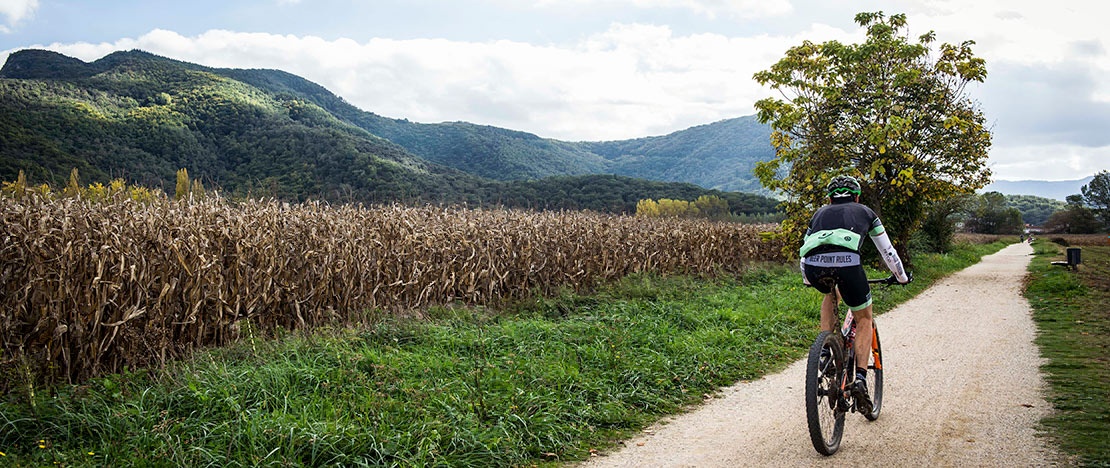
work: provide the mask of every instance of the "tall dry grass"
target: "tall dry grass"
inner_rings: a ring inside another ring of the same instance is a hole
[[[1091,234],[1065,234],[1044,233],[1040,234],[1035,234],[1035,237],[1067,246],[1095,246],[1110,245],[1110,235],[1105,233]],[[1005,238],[1017,238],[1017,235],[1013,234],[1006,235],[966,233],[955,233],[954,240],[958,242],[965,242],[975,244],[987,244]]]
[[[2,376],[18,370],[27,375],[76,381],[105,372],[165,363],[196,348],[230,342],[247,331],[300,328],[324,322],[354,320],[371,310],[398,312],[456,301],[481,305],[564,287],[580,288],[636,272],[699,274],[738,271],[750,262],[777,259],[782,246],[761,242],[759,232],[774,228],[696,220],[650,219],[572,212],[563,213],[392,206],[356,207],[262,201],[231,202],[215,198],[189,202],[113,200],[98,202],[30,195],[0,199],[3,233],[0,237],[0,325]]]
[[[1103,233],[1097,234],[1040,234],[1040,238],[1046,240],[1065,246],[1101,246],[1110,245],[1110,235]]]
[[[980,244],[989,244],[1000,240],[1004,238],[1011,238],[1016,240],[1019,236],[1016,234],[1010,234],[1006,235],[1000,234],[984,234],[978,233],[958,232],[953,235],[953,241],[959,243]]]

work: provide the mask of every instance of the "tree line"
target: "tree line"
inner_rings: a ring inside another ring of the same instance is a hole
[[[1066,207],[1051,214],[1043,225],[1045,232],[1053,233],[1080,234],[1103,232],[1110,232],[1110,171],[1103,170],[1094,176],[1092,180],[1081,188],[1081,193],[1066,196]]]
[[[1088,184],[1081,188],[1081,193],[1068,196],[1066,203],[1040,197],[1024,195],[1004,195],[998,192],[989,192],[981,194],[965,194],[932,204],[915,241],[927,250],[946,251],[950,246],[953,234],[958,231],[987,234],[1021,234],[1031,229],[1046,233],[1073,234],[1087,234],[1110,231],[1110,172],[1102,171]]]
[[[784,197],[785,220],[778,235],[786,238],[784,250],[797,248],[813,211],[828,201],[825,186],[837,175],[854,175],[862,185],[861,202],[871,207],[884,221],[903,259],[912,266],[912,252],[924,250],[946,251],[956,230],[997,234],[1021,233],[1028,222],[1043,223],[1047,230],[1057,232],[1083,232],[1110,229],[1110,176],[1104,171],[1064,204],[1042,202],[1031,197],[1010,199],[998,192],[975,194],[992,178],[987,162],[992,136],[980,106],[971,99],[967,87],[987,80],[987,63],[972,52],[974,41],[937,44],[934,31],[911,37],[905,14],[887,15],[880,11],[858,13],[854,21],[867,32],[863,43],[847,44],[835,40],[821,43],[806,41],[789,49],[780,60],[753,78],[781,95],[757,101],[758,120],[771,125],[775,158],[758,164],[755,171],[764,186]]]

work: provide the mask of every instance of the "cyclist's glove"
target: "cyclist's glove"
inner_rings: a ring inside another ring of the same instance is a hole
[[[912,272],[911,272],[907,270],[906,273],[908,280],[904,283],[899,283],[897,284],[905,285],[910,283],[913,281],[913,277]],[[895,277],[893,275],[891,279],[895,279],[895,281],[897,281]]]
[[[883,282],[888,285],[904,285],[908,284],[913,281],[913,277],[912,272],[906,271],[907,279],[905,283],[900,283],[896,275],[891,275]]]

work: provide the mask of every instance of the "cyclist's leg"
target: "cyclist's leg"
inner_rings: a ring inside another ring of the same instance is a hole
[[[862,358],[857,360],[857,369],[866,369],[868,365],[866,357],[870,355],[872,336],[870,331],[872,326],[872,300],[870,287],[867,281],[866,273],[860,265],[841,269],[840,274],[841,283],[839,289],[843,296],[846,303],[852,311],[856,324],[856,330],[854,346],[855,355]]]
[[[856,322],[856,332],[854,344],[855,355],[859,357],[856,361],[857,369],[862,369],[866,370],[868,366],[868,358],[871,352],[872,338],[872,307],[869,303],[865,308],[852,312]]]
[[[820,323],[821,331],[831,331],[836,329],[836,316],[835,312],[839,302],[839,293],[835,285],[837,281],[835,269],[823,267],[818,267],[810,265],[803,265],[803,271],[807,284],[824,294],[820,311],[821,319]]]
[[[836,309],[839,303],[839,293],[835,287],[832,291],[824,295],[821,307],[821,331],[831,331],[837,329],[837,318]]]

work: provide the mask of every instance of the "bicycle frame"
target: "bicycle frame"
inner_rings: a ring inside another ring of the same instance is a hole
[[[840,379],[840,394],[838,402],[838,411],[848,412],[854,405],[850,390],[851,386],[855,381],[856,356],[854,343],[856,332],[856,323],[852,312],[849,308],[845,314],[840,330],[844,349],[844,356],[843,373]],[[871,352],[875,370],[882,370],[882,366],[879,341],[877,335],[877,328],[872,321]],[[875,284],[888,283],[889,279],[868,279],[868,284]],[[835,310],[839,312],[839,304]]]
[[[848,310],[843,321],[841,328],[841,335],[843,339],[845,354],[845,360],[844,368],[846,375],[841,380],[841,390],[847,397],[845,398],[850,398],[848,389],[855,379],[856,358],[854,342],[855,342],[856,324],[852,311]],[[879,343],[877,338],[876,328],[873,324],[871,332],[872,336],[871,345],[871,352],[874,363],[874,369],[882,370],[882,366],[881,357],[879,351]]]

